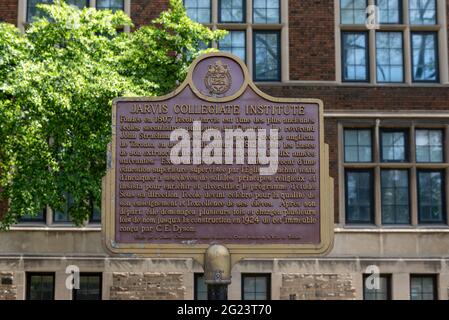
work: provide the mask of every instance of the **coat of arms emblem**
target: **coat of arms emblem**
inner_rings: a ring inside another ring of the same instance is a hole
[[[232,82],[232,78],[230,73],[230,69],[228,65],[224,65],[220,59],[214,64],[208,66],[208,70],[206,74],[204,79],[205,85],[211,95],[220,95],[226,93],[230,89]]]

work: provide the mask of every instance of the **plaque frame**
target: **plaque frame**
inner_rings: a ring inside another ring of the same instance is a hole
[[[171,99],[176,96],[188,86],[198,98],[210,102],[220,103],[234,100],[241,96],[249,86],[258,96],[268,101],[278,103],[303,103],[314,104],[318,105],[319,121],[320,168],[320,244],[231,244],[221,243],[230,250],[232,263],[245,258],[292,258],[304,256],[324,256],[333,248],[334,232],[334,179],[329,176],[329,147],[324,142],[324,112],[323,102],[318,99],[284,98],[273,97],[263,92],[254,84],[244,63],[237,57],[229,53],[215,52],[202,55],[195,60],[189,68],[187,77],[177,89],[167,95],[154,97],[122,97],[114,99],[112,105],[112,140],[108,147],[107,172],[102,181],[102,243],[108,253],[114,255],[133,255],[137,257],[170,258],[192,258],[202,263],[204,262],[204,253],[210,244],[157,244],[115,243],[115,182],[116,172],[115,168],[116,158],[115,152],[116,148],[116,114],[118,102],[159,102]],[[202,95],[193,82],[193,71],[199,62],[210,57],[224,57],[232,59],[239,64],[243,71],[244,81],[240,89],[233,95],[224,97],[213,97]]]

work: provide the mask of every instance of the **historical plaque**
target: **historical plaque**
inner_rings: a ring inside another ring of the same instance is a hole
[[[250,80],[245,66],[237,57],[223,53],[213,53],[202,56],[192,64],[186,80],[177,90],[167,96],[142,98],[118,98],[113,103],[113,137],[110,149],[110,164],[107,175],[103,182],[103,217],[106,246],[111,252],[166,256],[201,256],[208,245],[215,243],[226,245],[234,256],[286,257],[301,254],[324,254],[332,245],[333,209],[332,204],[333,182],[328,173],[328,150],[323,141],[323,106],[320,100],[275,98],[262,93]]]

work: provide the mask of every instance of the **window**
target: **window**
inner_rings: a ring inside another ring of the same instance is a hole
[[[346,222],[356,224],[361,223],[370,224],[374,223],[373,178],[373,172],[370,170],[347,170],[346,173]]]
[[[340,0],[341,14],[341,24],[365,24],[366,16],[367,0]]]
[[[433,32],[413,32],[411,45],[412,47],[412,69],[413,80],[417,82],[434,82],[438,81],[438,76],[437,35]]]
[[[73,300],[102,300],[102,273],[80,273],[80,289],[73,289]]]
[[[393,130],[383,129],[381,132],[381,162],[404,162],[408,160],[408,130]]]
[[[279,0],[253,0],[253,19],[254,23],[267,23],[265,24],[274,23],[280,23],[280,5]]]
[[[343,81],[355,81],[353,82],[361,81],[361,82],[369,80],[368,69],[368,38],[366,32],[344,32],[342,33],[343,67]]]
[[[71,194],[69,193],[65,193],[64,196],[65,201],[62,209],[58,209],[54,210],[53,217],[53,222],[58,223],[66,223],[71,222],[70,213],[69,215],[69,210],[73,203],[73,198]]]
[[[363,295],[365,300],[391,300],[391,279],[390,275],[378,275],[378,288],[368,288],[367,283],[371,284],[369,277],[374,275],[369,274],[365,274],[363,278],[364,278]]]
[[[403,44],[402,33],[400,32],[377,32],[376,35],[377,79],[378,82],[404,82],[404,77]]]
[[[444,139],[446,132],[447,122],[435,119],[429,120],[428,125],[433,128],[416,128],[415,120],[381,119],[364,119],[359,121],[343,121],[347,124],[339,124],[339,135],[343,145],[342,151],[339,155],[339,160],[343,174],[344,184],[341,196],[345,198],[345,207],[340,218],[348,224],[362,224],[373,223],[379,227],[383,225],[412,225],[416,227],[428,224],[448,224],[446,201],[449,191],[446,187],[446,176],[448,172],[449,161],[443,156],[448,143]],[[426,120],[420,120],[420,125],[426,125]],[[391,126],[401,124],[399,128]]]
[[[254,81],[266,82],[270,81],[277,82],[288,78],[288,73],[283,74],[282,70],[288,66],[288,54],[281,59],[282,48],[281,43],[287,41],[286,37],[280,37],[288,34],[288,24],[285,18],[281,15],[281,11],[288,12],[288,1],[272,0],[253,0],[249,2],[245,0],[184,0],[184,4],[191,18],[207,25],[210,29],[225,29],[230,33],[226,38],[218,41],[212,41],[211,46],[225,52],[229,52],[241,58],[246,64],[250,66],[249,71]],[[251,46],[246,45],[251,42]]]
[[[436,24],[436,0],[409,0],[409,6],[410,24],[419,25],[429,25]]]
[[[372,146],[371,129],[346,129],[344,132],[344,142],[345,158],[345,162],[372,162]]]
[[[246,19],[246,1],[242,0],[219,0],[219,22],[224,23],[244,23]]]
[[[42,17],[44,16],[44,12],[38,8],[37,9],[37,4],[52,4],[54,0],[28,0],[27,3],[27,22],[31,22],[38,18]]]
[[[417,174],[418,178],[418,199],[419,223],[444,223],[446,219],[445,218],[446,213],[445,206],[444,181],[444,172],[440,170],[419,170]]]
[[[242,274],[242,300],[270,300],[271,296],[271,275],[267,274]]]
[[[416,132],[416,162],[443,162],[443,130],[429,130],[417,129]]]
[[[276,31],[254,31],[254,51],[255,57],[254,59],[255,81],[280,81],[281,76],[280,65],[280,33]]]
[[[382,224],[410,224],[409,197],[409,178],[407,170],[394,170],[388,169],[386,170],[382,170],[381,175],[381,193],[382,215]]]
[[[362,1],[340,0],[339,16],[340,20],[339,31],[341,35],[340,55],[341,67],[337,69],[342,82],[368,82],[376,84],[391,83],[405,83],[409,84],[424,82],[436,83],[448,78],[448,69],[440,68],[439,61],[440,50],[442,54],[441,58],[447,54],[447,38],[438,36],[448,27],[442,21],[438,21],[437,16],[438,5],[443,10],[445,5],[435,0],[378,0]],[[373,22],[371,18],[364,22],[365,8],[368,3],[377,5],[378,20]],[[374,28],[373,23],[381,24]]]
[[[210,23],[211,21],[211,0],[184,0],[184,5],[186,9],[188,16],[193,20],[200,23]]]
[[[246,61],[246,35],[245,31],[230,31],[226,37],[219,41],[218,47],[222,51],[229,52],[237,56],[244,61]]]
[[[207,286],[204,280],[204,275],[199,273],[195,273],[194,276],[194,300],[208,300],[208,295]]]
[[[96,0],[96,8],[100,10],[107,9],[111,10],[114,12],[116,12],[118,10],[124,10],[124,0]]]
[[[101,221],[101,209],[95,202],[91,201],[91,213],[89,218],[89,222],[92,223],[100,223]]]
[[[384,24],[398,24],[402,22],[402,0],[377,0],[377,4],[379,11],[379,23]]]
[[[89,0],[66,0],[67,3],[71,5],[75,6],[81,9],[85,7],[89,7]]]
[[[46,208],[43,208],[38,214],[34,216],[30,215],[30,214],[22,216],[20,219],[20,222],[32,222],[45,223],[46,221]]]
[[[410,280],[410,300],[437,300],[436,283],[436,276],[432,275],[411,275]]]
[[[54,290],[55,280],[54,282],[55,277],[54,273],[26,273],[26,300],[54,300]]]

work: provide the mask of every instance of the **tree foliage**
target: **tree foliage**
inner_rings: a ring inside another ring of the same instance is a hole
[[[129,33],[117,32],[126,25],[132,27],[131,19],[122,11],[98,10],[91,8],[79,9],[68,5],[62,0],[55,0],[54,5],[39,5],[45,15],[29,25],[25,33],[20,33],[18,29],[10,24],[0,23],[0,183],[2,187],[1,198],[9,200],[9,209],[0,223],[0,228],[6,228],[15,223],[25,214],[35,215],[46,206],[56,209],[62,209],[66,200],[64,194],[69,192],[74,200],[68,211],[75,224],[82,224],[90,214],[92,201],[99,204],[101,196],[101,181],[106,169],[106,149],[111,137],[111,113],[112,99],[121,96],[145,96],[162,95],[174,89],[185,77],[188,66],[195,57],[203,52],[198,49],[201,43],[207,44],[224,36],[224,31],[213,31],[188,19],[181,0],[171,0],[170,7],[149,25]]]

